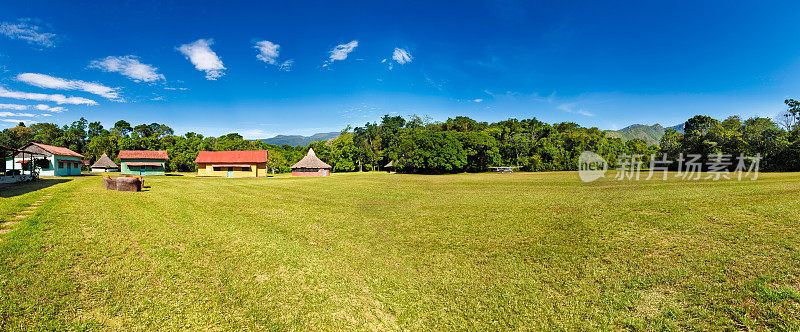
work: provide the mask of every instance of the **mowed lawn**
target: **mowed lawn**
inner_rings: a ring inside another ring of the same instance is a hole
[[[622,182],[607,178],[585,185],[574,172],[556,173],[476,174],[441,175],[337,174],[328,178],[292,178],[285,175],[266,179],[199,178],[191,175],[146,178],[146,191],[140,193],[105,191],[98,176],[84,176],[27,189],[0,188],[0,219],[11,221],[18,212],[48,192],[52,197],[0,238],[0,329],[203,329],[374,330],[467,329],[471,330],[546,329],[800,329],[800,173],[762,174],[758,181],[656,181]]]

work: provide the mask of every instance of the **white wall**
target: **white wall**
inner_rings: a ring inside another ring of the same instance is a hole
[[[117,168],[109,168],[111,169],[103,168],[93,168],[92,167],[91,172],[95,173],[112,172],[119,172],[119,169]]]
[[[77,157],[65,156],[55,156],[55,155],[45,158],[51,162],[50,163],[51,168],[39,170],[39,176],[64,176],[81,175],[81,164],[70,163],[68,168],[66,164],[64,168],[58,168],[58,162],[61,160],[75,160],[80,161],[81,159]],[[24,158],[18,157],[13,160],[6,160],[6,169],[10,171],[12,164],[14,164],[14,168],[18,170],[22,168],[22,164],[16,164],[16,161],[20,161]],[[31,160],[26,155],[25,160]],[[25,174],[30,174],[26,170]]]

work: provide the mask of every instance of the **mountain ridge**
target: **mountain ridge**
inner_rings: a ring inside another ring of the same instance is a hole
[[[635,139],[643,139],[648,145],[659,144],[661,137],[663,136],[667,129],[673,129],[683,134],[684,123],[678,125],[667,127],[666,128],[657,123],[653,125],[634,124],[618,130],[605,130],[606,134],[610,137],[620,138],[624,141]]]
[[[332,139],[338,137],[340,134],[340,132],[328,132],[326,133],[317,133],[310,136],[294,135],[277,135],[273,137],[264,139],[256,139],[265,143],[270,144],[276,145],[305,146],[312,142],[316,141],[320,141]]]
[[[633,124],[618,130],[604,130],[609,137],[619,138],[626,141],[638,138],[643,140],[648,144],[658,144],[667,129],[673,129],[683,134],[684,123],[668,127],[664,127],[657,123],[653,125]],[[264,139],[256,139],[256,141],[262,141],[268,144],[298,146],[305,146],[315,141],[322,141],[337,138],[341,132],[328,132],[326,133],[316,133],[310,136],[294,135],[277,135],[273,137]]]

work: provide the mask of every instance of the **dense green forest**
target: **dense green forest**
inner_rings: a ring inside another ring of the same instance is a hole
[[[111,128],[105,128],[98,122],[89,122],[83,118],[68,125],[60,126],[50,123],[38,123],[28,126],[21,123],[0,133],[0,146],[21,147],[31,141],[70,148],[85,155],[93,161],[106,152],[113,160],[120,150],[166,150],[169,154],[168,171],[195,171],[194,161],[199,151],[266,149],[270,151],[270,168],[277,172],[285,172],[312,147],[320,158],[332,165],[335,172],[378,170],[391,160],[402,171],[423,173],[484,172],[491,166],[518,166],[527,171],[549,171],[576,170],[578,157],[584,151],[595,151],[613,165],[620,154],[637,155],[666,154],[674,161],[680,153],[709,155],[715,153],[754,156],[760,153],[762,170],[800,171],[800,102],[790,99],[779,124],[771,119],[758,117],[743,120],[735,115],[721,121],[707,116],[695,116],[684,123],[684,134],[668,128],[657,145],[649,145],[642,139],[621,140],[597,128],[586,128],[570,122],[548,124],[535,119],[511,119],[494,123],[479,122],[466,117],[450,118],[443,122],[428,121],[419,117],[384,116],[380,122],[345,128],[337,138],[313,142],[306,146],[270,145],[260,141],[247,140],[235,133],[217,137],[207,137],[191,132],[178,137],[168,125],[155,123],[134,126],[121,119]]]

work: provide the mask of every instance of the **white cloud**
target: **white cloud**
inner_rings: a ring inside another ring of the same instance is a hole
[[[438,81],[433,79],[426,75],[425,78],[427,83],[436,88],[437,90],[442,91],[443,91],[446,83],[445,81],[439,80]]]
[[[37,116],[35,114],[25,113],[20,113],[4,112],[0,112],[0,117],[18,116],[19,117],[33,117]]]
[[[256,58],[269,64],[276,64],[276,59],[278,58],[280,45],[265,40],[256,42],[254,48],[260,51]]]
[[[556,107],[560,110],[570,113],[577,114],[585,116],[590,117],[594,116],[594,114],[581,108],[577,108],[577,110],[575,107],[577,103],[563,103],[559,105]]]
[[[413,59],[411,55],[407,50],[399,48],[395,48],[393,54],[392,58],[398,63],[400,64],[404,64],[412,62]]]
[[[477,98],[469,101],[472,101],[470,102],[480,103],[484,101],[485,100],[481,98]]]
[[[26,110],[30,108],[30,106],[29,105],[9,104],[0,104],[0,109],[6,109],[20,111]]]
[[[500,104],[529,105],[533,103],[541,103],[558,110],[569,113],[589,117],[593,117],[596,115],[589,109],[595,109],[598,104],[606,103],[607,100],[598,99],[598,95],[583,95],[571,97],[560,97],[554,91],[548,95],[544,95],[537,92],[529,93],[524,93],[513,91],[507,91],[504,93],[498,93],[487,90],[483,90],[487,95],[491,96],[493,100]]]
[[[52,107],[48,105],[42,104],[38,104],[37,106],[36,104],[36,109],[42,111],[47,111],[56,113],[60,113],[68,110],[63,107]]]
[[[377,113],[382,112],[382,108],[374,106],[370,106],[364,103],[359,106],[355,106],[339,111],[341,117],[349,120],[358,121],[362,121],[362,119],[367,119],[368,122],[371,119],[376,119],[380,117]]]
[[[340,61],[345,60],[352,51],[358,46],[358,40],[354,40],[346,44],[342,44],[338,45],[330,51],[330,62],[336,61]]]
[[[22,122],[26,124],[26,125],[30,124],[39,123],[36,121],[31,120],[15,119],[0,119],[0,121],[12,123],[17,123]]]
[[[246,129],[244,130],[239,130],[238,132],[243,138],[248,139],[261,139],[274,136],[275,134],[270,133],[265,131],[261,129]]]
[[[86,82],[78,80],[68,80],[43,74],[33,73],[24,73],[17,75],[16,79],[21,82],[37,87],[64,90],[79,90],[94,94],[113,100],[121,100],[115,88],[111,88],[98,83]]]
[[[204,71],[208,80],[215,80],[224,75],[225,68],[222,62],[215,52],[210,47],[213,43],[213,39],[200,39],[192,43],[182,45],[176,49],[181,52],[194,65],[197,70]]]
[[[93,100],[80,97],[69,97],[59,94],[51,94],[31,93],[8,90],[0,86],[0,97],[22,100],[30,100],[54,102],[58,104],[88,105],[97,105],[97,102],[93,101]]]
[[[135,55],[128,55],[126,56],[109,56],[105,58],[91,61],[89,67],[99,69],[108,72],[116,72],[128,77],[137,82],[153,82],[165,79],[164,75],[157,72],[157,68],[151,65],[141,63]]]
[[[3,22],[0,26],[0,33],[11,39],[26,41],[28,44],[35,45],[42,47],[55,47],[55,39],[56,35],[52,33],[46,33],[41,31],[41,27],[35,25],[29,24],[31,20],[29,19],[20,19],[16,25],[8,22]]]
[[[283,71],[291,71],[294,63],[294,62],[295,61],[290,59],[285,61],[279,65],[279,69]]]
[[[264,40],[255,42],[254,48],[258,50],[259,54],[257,55],[257,59],[264,62],[268,64],[277,66],[279,70],[286,71],[291,71],[294,60],[287,60],[282,62],[278,62],[279,52],[280,45],[273,43],[269,41]]]
[[[393,68],[393,64],[392,62],[388,62],[388,65],[387,63],[388,59],[385,58],[381,60],[381,63],[387,64],[389,70],[392,70]]]
[[[44,104],[32,105],[8,104],[0,104],[0,110],[5,109],[17,111],[23,111],[33,109],[41,111],[48,111],[58,113],[66,111],[66,109],[62,107],[53,107]],[[15,116],[33,117],[34,116],[52,116],[49,114],[42,114],[38,115],[27,113],[0,112],[0,117]]]

